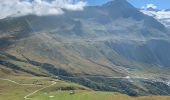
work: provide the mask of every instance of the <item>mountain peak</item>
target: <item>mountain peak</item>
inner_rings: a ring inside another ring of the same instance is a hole
[[[135,7],[134,7],[126,0],[111,0],[111,1],[103,5],[103,7],[108,8],[114,10],[122,10],[135,9]]]
[[[116,5],[119,4],[117,5],[123,4],[128,2],[125,0],[111,0],[111,1],[103,5],[106,6],[111,6]]]
[[[155,9],[151,7],[150,7],[145,10],[152,11],[157,11],[155,12],[160,11],[159,9]]]
[[[110,16],[112,16],[113,20],[115,18],[125,17],[127,18],[129,17],[133,18],[137,20],[141,20],[144,15],[140,12],[139,12],[137,8],[136,8],[132,5],[126,0],[113,0],[103,5],[103,8],[107,11],[109,12]]]

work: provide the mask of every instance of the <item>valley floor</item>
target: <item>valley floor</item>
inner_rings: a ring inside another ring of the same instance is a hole
[[[85,87],[72,83],[59,80],[55,80],[50,78],[40,77],[30,77],[26,76],[24,77],[19,76],[15,77],[6,77],[0,78],[0,100],[44,100],[170,100],[170,97],[166,96],[158,97],[160,96],[144,97],[130,97],[126,95],[118,93],[110,92],[106,92],[94,91]]]

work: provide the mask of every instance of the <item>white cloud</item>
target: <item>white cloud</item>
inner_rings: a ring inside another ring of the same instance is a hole
[[[8,17],[13,17],[26,15],[30,14],[34,14],[39,16],[48,15],[55,15],[62,14],[64,13],[63,9],[70,10],[74,10],[72,11],[79,10],[83,10],[84,6],[86,6],[86,2],[81,1],[77,0],[53,0],[49,2],[46,0],[0,0],[0,18],[1,19]]]
[[[146,9],[150,8],[157,9],[157,6],[153,4],[146,4],[146,5],[142,7],[142,9]]]

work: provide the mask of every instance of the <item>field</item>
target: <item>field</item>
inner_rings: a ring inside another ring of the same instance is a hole
[[[88,91],[75,91],[75,94],[72,94],[71,96],[70,91],[60,91],[58,92],[42,93],[43,94],[34,95],[32,100],[170,100],[170,97],[161,97],[157,96],[149,97],[129,97],[129,96],[117,93],[105,92]]]
[[[0,100],[19,100],[28,99],[33,95],[37,95],[43,92],[59,91],[57,90],[62,89],[68,90],[66,89],[89,90],[91,90],[87,88],[79,85],[67,82],[56,80],[51,79],[42,77],[41,78],[39,77],[6,77],[4,78],[0,78]]]
[[[118,93],[110,92],[106,92],[94,91],[92,90],[74,83],[66,82],[60,80],[56,80],[48,78],[42,77],[30,77],[26,76],[24,77],[19,76],[15,77],[10,77],[0,78],[0,100],[44,100],[170,100],[170,97],[161,97],[157,96],[149,97],[130,97],[126,95]]]

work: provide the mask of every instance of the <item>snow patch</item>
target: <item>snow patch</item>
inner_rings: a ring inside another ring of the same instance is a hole
[[[153,17],[163,24],[167,27],[170,27],[170,11],[160,10],[162,11],[151,11],[145,10],[141,10],[141,12],[143,12],[145,14]]]

